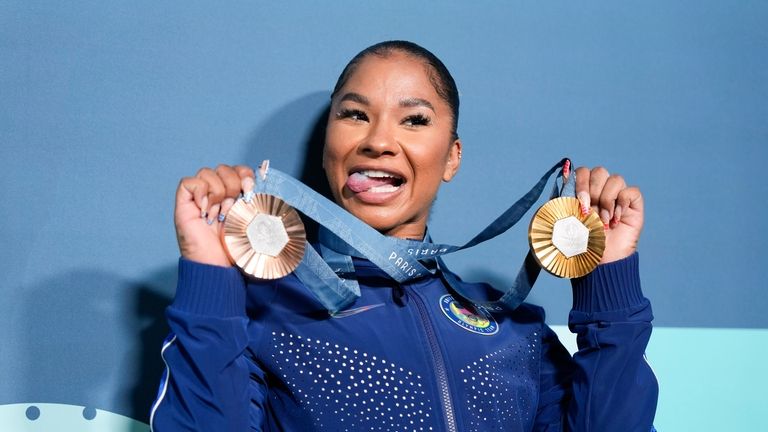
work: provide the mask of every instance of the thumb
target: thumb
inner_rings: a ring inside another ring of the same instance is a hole
[[[181,180],[176,193],[176,209],[177,217],[182,214],[186,215],[198,209],[199,216],[203,218],[207,217],[208,207],[208,183],[196,177],[186,177]]]

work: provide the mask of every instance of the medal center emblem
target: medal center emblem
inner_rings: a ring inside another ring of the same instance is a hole
[[[569,258],[586,252],[588,249],[589,230],[574,216],[569,217],[559,220],[554,223],[552,237],[552,243],[565,257]]]
[[[289,238],[284,226],[281,218],[275,216],[264,214],[257,214],[246,228],[246,235],[254,252],[274,257],[278,256],[283,249],[289,242]]]

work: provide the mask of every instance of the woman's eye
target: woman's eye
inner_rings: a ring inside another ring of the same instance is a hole
[[[430,118],[425,116],[421,114],[416,114],[407,117],[403,120],[403,124],[407,126],[426,126],[430,124]]]
[[[365,112],[355,109],[342,109],[337,113],[336,117],[339,119],[350,119],[356,121],[368,121],[368,117]]]

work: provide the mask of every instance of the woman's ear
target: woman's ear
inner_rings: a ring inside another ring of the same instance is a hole
[[[451,145],[448,156],[442,179],[443,181],[448,182],[453,178],[456,173],[457,173],[461,163],[462,151],[462,145],[461,140],[457,138]]]

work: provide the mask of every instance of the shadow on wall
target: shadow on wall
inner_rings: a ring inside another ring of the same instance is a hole
[[[160,347],[169,330],[163,316],[164,309],[170,302],[175,289],[176,271],[175,266],[169,266],[149,275],[145,280],[134,282],[102,270],[78,270],[17,291],[22,298],[17,302],[23,310],[25,337],[20,338],[19,357],[11,360],[25,374],[18,389],[7,389],[11,394],[3,394],[0,404],[19,402],[41,402],[85,406],[123,415],[146,423],[164,366],[159,356]]]
[[[164,368],[159,349],[169,332],[163,312],[172,300],[176,282],[176,265],[169,265],[137,281],[126,280],[119,275],[99,269],[85,269],[67,273],[35,285],[17,290],[18,300],[10,299],[22,308],[26,322],[19,324],[27,333],[18,337],[18,358],[9,359],[11,370],[23,371],[24,378],[18,381],[18,388],[0,387],[0,405],[18,403],[46,403],[75,405],[107,411],[147,423],[150,411]],[[255,166],[268,157],[272,165],[292,175],[327,197],[331,195],[322,168],[322,152],[329,109],[329,92],[316,92],[298,99],[279,109],[258,127],[246,143],[242,162]],[[305,219],[309,239],[316,238],[316,224]]]
[[[322,154],[325,138],[326,124],[330,107],[330,92],[314,92],[287,104],[270,115],[251,135],[247,143],[243,157],[243,162],[255,167],[265,159],[270,159],[270,165],[297,178],[320,194],[332,199],[322,166]],[[309,241],[316,239],[317,224],[302,215]]]

